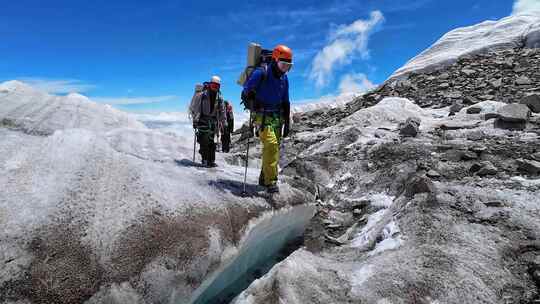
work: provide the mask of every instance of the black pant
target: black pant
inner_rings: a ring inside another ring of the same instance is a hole
[[[231,133],[228,127],[226,128],[224,128],[224,135],[223,133],[221,137],[222,147],[222,152],[227,153],[230,151]]]
[[[215,132],[216,128],[216,121],[212,119],[202,119],[198,122],[197,129],[198,129],[197,136],[197,141],[200,146],[199,152],[203,161],[206,161],[210,164],[215,163],[215,159],[216,145],[214,141]]]

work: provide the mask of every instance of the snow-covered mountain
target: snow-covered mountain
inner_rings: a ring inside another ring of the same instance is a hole
[[[498,21],[486,21],[476,25],[456,29],[446,34],[435,43],[435,44],[412,59],[405,65],[396,71],[390,78],[396,78],[412,72],[425,72],[446,66],[454,62],[461,56],[496,50],[523,47],[540,47],[540,15],[518,15],[504,18]]]

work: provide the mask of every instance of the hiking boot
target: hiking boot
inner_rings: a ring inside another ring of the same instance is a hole
[[[208,167],[208,161],[206,160],[202,160],[201,164],[203,168],[204,167]]]
[[[270,193],[279,193],[279,189],[277,185],[276,184],[272,184],[274,185],[267,186],[267,192]]]
[[[214,162],[210,163],[208,165],[209,168],[214,168],[219,166]]]

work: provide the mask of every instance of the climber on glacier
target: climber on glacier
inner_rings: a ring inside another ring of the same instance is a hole
[[[227,122],[225,112],[224,102],[220,90],[221,79],[217,76],[213,76],[209,82],[196,86],[196,90],[191,102],[189,109],[196,135],[196,139],[200,146],[199,152],[202,158],[202,165],[206,167],[216,167],[215,158],[216,148],[216,144],[214,140],[217,131],[227,127]]]
[[[252,104],[250,119],[263,145],[262,158],[262,166],[258,184],[266,187],[268,192],[273,193],[280,191],[277,185],[278,175],[279,150],[281,138],[288,136],[289,132],[290,109],[288,73],[292,66],[292,52],[289,47],[282,45],[278,45],[273,50],[271,56],[271,60],[269,64],[255,69],[244,84],[242,94],[242,98],[246,104]]]
[[[227,153],[230,151],[231,135],[234,130],[234,117],[233,108],[230,102],[226,100],[225,102],[224,102],[227,125],[222,127],[221,131],[220,129],[221,134],[222,152]]]

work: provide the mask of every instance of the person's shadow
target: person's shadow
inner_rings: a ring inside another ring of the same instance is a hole
[[[257,197],[266,198],[265,192],[263,190],[265,188],[258,185],[250,184],[246,184],[244,193],[244,185],[242,181],[234,180],[218,179],[209,181],[209,185],[221,190],[225,192],[228,192],[236,196],[247,197]]]
[[[200,163],[194,162],[191,160],[187,159],[183,159],[179,160],[175,159],[174,161],[178,166],[189,167],[205,167]]]
[[[215,180],[209,180],[208,185],[214,187],[224,192],[227,192],[240,197],[259,198],[263,198],[268,201],[269,199],[268,194],[264,191],[265,187],[253,184],[247,183],[244,190],[244,186],[243,181],[236,180],[220,179]],[[180,160],[174,160],[178,166],[189,167],[205,167],[200,164],[188,159],[182,159]]]

